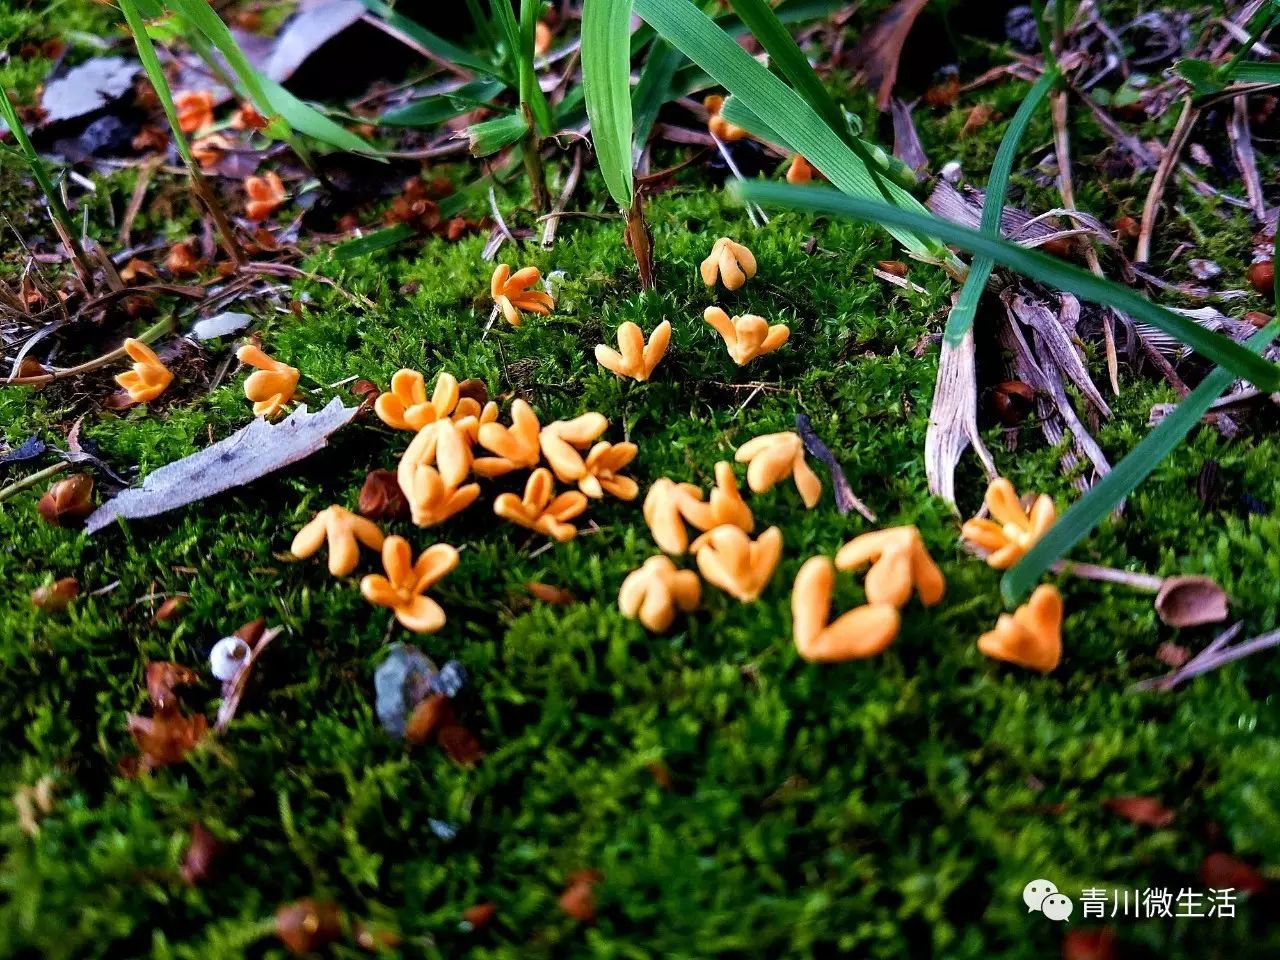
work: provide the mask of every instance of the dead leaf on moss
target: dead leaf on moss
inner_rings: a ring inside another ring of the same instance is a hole
[[[134,76],[141,70],[138,62],[120,57],[111,56],[92,58],[72,68],[59,78],[49,81],[45,88],[41,103],[44,113],[44,126],[86,117],[121,99],[132,90]]]
[[[872,29],[864,34],[850,56],[851,65],[860,78],[875,91],[879,110],[887,110],[891,98],[905,41],[916,19],[927,4],[927,0],[899,0],[880,19]]]
[[[230,436],[195,454],[157,469],[146,478],[140,487],[126,490],[102,506],[89,517],[85,532],[91,535],[119,518],[141,518],[154,516],[248,483],[307,457],[325,447],[331,434],[351,421],[359,408],[346,406],[337,397],[318,413],[311,413],[302,405],[284,420],[275,424],[259,418]]]

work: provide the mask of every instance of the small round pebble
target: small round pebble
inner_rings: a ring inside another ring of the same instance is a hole
[[[211,650],[210,657],[211,672],[219,680],[225,682],[233,679],[246,661],[250,653],[250,649],[247,643],[239,637],[229,636],[218,641]]]

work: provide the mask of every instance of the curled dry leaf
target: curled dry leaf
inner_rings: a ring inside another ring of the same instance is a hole
[[[1174,822],[1175,812],[1164,806],[1157,798],[1145,796],[1121,796],[1106,799],[1102,802],[1103,807],[1121,817],[1135,824],[1161,829],[1168,827]]]
[[[91,477],[86,474],[77,474],[54,483],[43,496],[37,505],[37,509],[42,519],[55,526],[63,526],[87,517],[93,511],[92,494],[94,485]]]
[[[1223,589],[1211,578],[1203,576],[1178,576],[1165,579],[1155,599],[1155,609],[1162,622],[1170,626],[1182,628],[1224,621],[1228,615],[1228,599]]]
[[[309,897],[278,907],[275,918],[275,934],[290,952],[299,955],[314,952],[338,940],[342,934],[342,914],[337,905],[331,901],[315,901]]]
[[[858,44],[849,56],[850,64],[861,79],[875,91],[878,107],[882,112],[888,108],[896,78],[904,44],[915,21],[926,5],[927,0],[898,0],[880,19],[870,31],[864,33]]]
[[[31,601],[34,606],[47,613],[62,612],[79,593],[79,586],[77,580],[73,577],[66,577],[36,589],[31,594]]]
[[[178,619],[181,614],[182,609],[187,603],[187,597],[178,595],[169,597],[162,603],[153,616],[153,620],[158,623],[167,623]]]
[[[142,768],[146,770],[182,763],[188,754],[208,733],[208,725],[204,715],[185,716],[176,704],[158,711],[151,717],[132,714],[127,718],[127,729],[133,737],[140,751]]]
[[[414,708],[407,721],[404,736],[407,741],[413,744],[424,744],[445,725],[451,722],[453,717],[452,705],[449,698],[443,694],[439,693],[427,696]]]

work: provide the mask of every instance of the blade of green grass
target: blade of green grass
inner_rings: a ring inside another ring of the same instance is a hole
[[[1059,74],[1055,67],[1044,71],[1020,104],[1001,141],[989,176],[982,213],[980,231],[990,237],[998,237],[1013,162],[1032,116],[1053,87]],[[953,347],[958,346],[973,325],[978,305],[995,263],[990,257],[979,255],[974,258],[957,300],[949,314],[944,334],[946,342]]]
[[[842,191],[857,197],[880,197],[882,185],[888,189],[895,204],[922,215],[925,209],[907,192],[891,184],[881,184],[851,149],[813,110],[804,99],[754,59],[708,17],[686,0],[635,0],[635,11],[669,42],[681,50],[771,128]],[[886,228],[906,249],[924,256],[938,258],[945,256],[945,251],[894,225]]]
[[[912,230],[980,255],[1025,276],[1099,304],[1106,305],[1164,331],[1234,375],[1249,380],[1265,391],[1280,389],[1280,367],[1265,360],[1252,351],[1222,335],[1214,333],[1187,318],[1155,304],[1129,288],[1094,275],[1041,252],[1029,249],[935,217],[894,207],[879,201],[850,197],[825,187],[796,187],[788,184],[754,181],[732,185],[739,197],[758,204],[839,216]]]
[[[1280,63],[1255,61],[1240,61],[1234,68],[1230,76],[1230,80],[1245,83],[1280,83]]]
[[[765,0],[733,0],[732,6],[747,28],[766,50],[774,67],[778,69],[800,96],[804,98],[818,115],[835,132],[848,142],[852,134],[844,113],[829,93],[794,39]]]
[[[392,109],[378,117],[379,125],[407,127],[430,127],[459,116],[481,105],[487,105],[505,90],[506,86],[501,80],[483,79],[470,82],[449,93],[426,97]]]
[[[412,227],[406,224],[396,224],[375,231],[360,237],[337,244],[330,252],[333,259],[338,262],[348,262],[384,250],[389,249],[414,236],[416,232]]]
[[[1001,580],[1001,594],[1006,603],[1012,605],[1027,595],[1056,561],[1060,559],[1110,515],[1188,435],[1214,403],[1237,378],[1230,372],[1219,366],[1118,463],[1073,505]],[[1274,320],[1246,342],[1250,351],[1261,352],[1280,332],[1280,322]]]
[[[481,58],[441,37],[414,21],[402,15],[382,0],[360,0],[367,9],[441,59],[484,75],[500,77],[510,83],[514,81],[514,76],[502,76],[493,63]]]
[[[60,195],[52,181],[44,164],[28,136],[17,112],[4,89],[0,86],[0,113],[32,175],[44,195],[56,227],[74,262],[77,272],[88,290],[91,286],[93,274],[85,252],[76,236],[74,222]]]
[[[630,21],[632,10],[632,0],[586,0],[583,6],[581,56],[587,111],[591,124],[591,135],[601,173],[612,198],[624,210],[630,209],[634,199],[634,185],[632,152],[633,118],[630,82]]]
[[[661,38],[656,38],[650,47],[636,85],[632,93],[633,133],[632,140],[634,149],[638,150],[644,148],[662,105],[676,97],[672,84],[677,70],[685,60],[684,55]]]
[[[187,168],[193,190],[206,208],[216,225],[226,251],[237,266],[244,262],[244,253],[216,196],[210,188],[193,155],[186,135],[182,130],[169,84],[144,20],[135,0],[119,0],[119,6],[132,33],[142,66],[156,93],[171,129],[173,141]]]
[[[258,76],[227,26],[205,0],[167,0],[168,6],[172,9],[195,30],[199,31],[223,56],[256,109],[271,121],[264,132],[271,138],[288,141],[292,136],[292,130],[283,118],[274,118],[269,115],[270,105],[264,89],[258,81]]]
[[[277,82],[260,74],[259,79],[271,111],[280,115],[297,131],[316,140],[345,151],[375,155],[381,152],[364,139],[348,130],[309,104],[301,100]]]

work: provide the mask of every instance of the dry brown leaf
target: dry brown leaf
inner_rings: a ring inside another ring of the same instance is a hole
[[[188,754],[204,737],[208,731],[207,721],[203,715],[185,716],[176,705],[160,710],[150,717],[132,714],[127,719],[127,728],[139,747],[143,769],[149,770],[183,762]]]
[[[875,90],[879,109],[883,111],[888,108],[898,70],[904,44],[916,19],[927,4],[927,0],[898,0],[881,18],[871,30],[864,34],[850,56],[850,63],[861,80]]]
[[[85,533],[93,534],[118,518],[150,517],[248,483],[300,460],[325,447],[331,434],[351,421],[359,408],[346,406],[336,397],[322,411],[312,414],[303,405],[281,422],[274,424],[258,418],[234,434],[197,453],[162,467],[150,474],[140,487],[127,490],[105,504],[89,517]]]
[[[161,710],[176,705],[178,699],[175,692],[175,687],[193,685],[200,683],[200,676],[193,670],[177,663],[165,661],[155,661],[147,664],[145,675],[147,692],[154,709]]]

